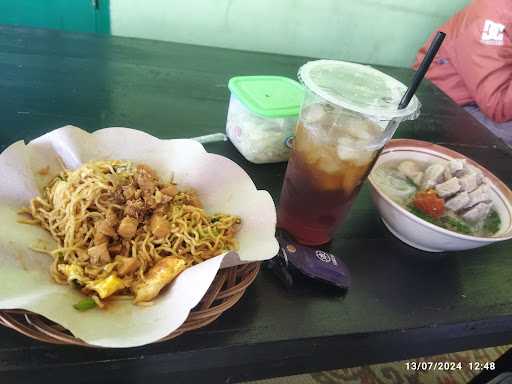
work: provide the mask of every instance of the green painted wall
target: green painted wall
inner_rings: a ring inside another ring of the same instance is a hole
[[[242,49],[318,57],[342,59],[361,62],[402,66],[409,66],[417,51],[433,29],[443,23],[457,10],[468,4],[467,0],[270,0],[111,0],[111,22],[112,34]]]
[[[0,24],[9,24],[87,32],[110,33],[116,35],[147,38],[240,49],[316,57],[333,58],[370,63],[403,66],[410,66],[418,49],[433,29],[441,24],[463,6],[470,0],[254,0],[96,0],[100,9],[95,9],[93,0],[0,0]]]
[[[109,0],[99,0],[95,1],[89,0],[0,0],[0,24],[5,24],[41,28],[59,29],[79,32],[110,33],[110,23]]]

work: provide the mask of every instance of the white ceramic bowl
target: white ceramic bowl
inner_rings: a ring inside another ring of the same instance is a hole
[[[463,155],[441,146],[422,141],[407,139],[396,139],[389,142],[381,153],[375,165],[374,169],[390,161],[407,160],[413,160],[425,162],[441,162],[448,161],[454,158],[464,158],[469,166],[480,170],[488,180],[494,206],[501,219],[501,229],[491,237],[480,237],[461,234],[441,228],[422,219],[408,211],[385,195],[375,182],[371,173],[369,177],[372,191],[372,198],[386,227],[398,238],[404,242],[416,248],[426,251],[435,252],[467,250],[487,245],[495,242],[507,240],[512,238],[512,192],[508,187],[489,171]]]

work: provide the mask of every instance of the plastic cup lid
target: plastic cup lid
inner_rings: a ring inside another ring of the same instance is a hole
[[[403,83],[384,73],[369,66],[341,61],[329,60],[319,60],[306,63],[299,70],[298,77],[309,90],[333,104],[382,120],[399,119],[400,121],[418,118],[421,104],[416,96],[412,98],[408,106],[402,110],[398,110],[399,103],[407,88]]]

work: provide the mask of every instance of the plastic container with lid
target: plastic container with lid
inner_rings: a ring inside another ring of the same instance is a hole
[[[254,163],[269,163],[287,161],[291,150],[290,142],[293,137],[300,109],[304,96],[304,89],[299,83],[289,78],[278,76],[241,76],[230,79],[228,86],[231,91],[231,95],[227,118],[226,132],[230,140],[246,159]]]

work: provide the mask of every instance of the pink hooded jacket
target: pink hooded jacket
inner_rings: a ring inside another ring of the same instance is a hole
[[[447,34],[443,44],[427,73],[427,77],[449,96],[459,105],[466,105],[472,103],[476,103],[481,111],[494,121],[499,123],[512,120],[512,0],[473,0],[468,6],[454,16],[439,29]],[[434,32],[424,46],[420,49],[413,67],[417,69],[435,33]]]

